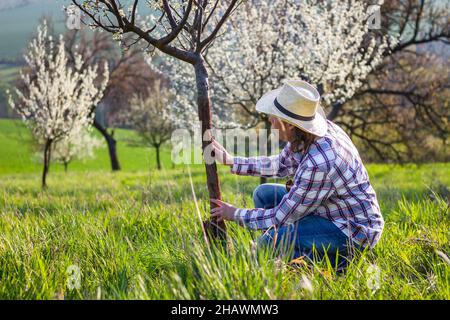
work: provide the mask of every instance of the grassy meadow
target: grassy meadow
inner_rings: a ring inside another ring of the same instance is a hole
[[[261,233],[247,230],[228,222],[228,246],[207,246],[203,238],[200,220],[208,217],[207,194],[203,166],[171,166],[168,146],[163,153],[164,170],[156,171],[153,150],[135,145],[136,135],[126,130],[117,130],[118,150],[123,170],[117,173],[110,173],[106,147],[97,151],[96,158],[72,163],[65,174],[61,165],[52,165],[48,179],[48,191],[40,191],[41,167],[29,144],[30,135],[20,122],[0,119],[0,299],[336,299],[450,299],[450,216],[450,164],[398,165],[371,164],[367,166],[386,221],[385,229],[380,242],[373,251],[356,256],[345,273],[337,273],[325,262],[313,266],[270,257],[267,252],[254,252],[250,243]],[[251,205],[251,194],[260,179],[230,175],[227,168],[220,167],[220,177],[224,200],[242,207]],[[74,278],[73,268],[79,270],[80,277]]]

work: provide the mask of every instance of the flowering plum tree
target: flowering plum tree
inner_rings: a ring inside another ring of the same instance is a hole
[[[114,171],[120,170],[120,163],[117,151],[117,142],[114,136],[114,129],[107,128],[119,124],[117,121],[121,114],[122,109],[128,105],[129,101],[136,92],[144,92],[148,87],[149,82],[153,81],[154,75],[147,63],[146,64],[145,56],[139,46],[135,46],[129,50],[120,50],[118,45],[107,33],[97,30],[90,32],[85,28],[69,30],[64,34],[65,47],[71,64],[75,64],[74,57],[79,53],[82,57],[83,63],[81,70],[90,66],[98,65],[100,61],[107,61],[109,69],[109,79],[102,98],[98,105],[92,105],[91,112],[97,115],[94,119],[92,124],[104,138],[108,148],[108,153],[110,158],[111,168]]]
[[[102,141],[94,136],[85,128],[77,126],[74,131],[64,138],[53,143],[51,154],[51,161],[62,163],[66,172],[68,171],[68,166],[73,160],[90,158],[94,157],[94,151],[102,145]]]
[[[129,108],[123,112],[124,121],[133,127],[138,133],[145,143],[149,144],[156,149],[156,159],[158,171],[161,169],[160,148],[162,144],[170,140],[173,131],[175,127],[174,114],[172,110],[174,104],[175,96],[169,89],[164,88],[160,80],[156,80],[149,91],[146,96],[136,94],[131,100]]]
[[[28,51],[25,57],[28,69],[21,73],[22,88],[15,89],[17,100],[10,93],[9,98],[10,106],[18,112],[31,130],[34,136],[44,144],[44,167],[42,177],[42,187],[46,188],[46,177],[48,173],[51,157],[52,145],[80,128],[88,126],[93,121],[91,110],[92,105],[97,103],[101,97],[108,80],[108,69],[105,65],[102,84],[96,86],[94,82],[98,75],[96,66],[87,68],[80,72],[82,61],[80,54],[75,57],[75,63],[73,67],[69,66],[62,36],[56,42],[50,34],[49,36],[46,21],[38,29],[37,36],[31,40]]]

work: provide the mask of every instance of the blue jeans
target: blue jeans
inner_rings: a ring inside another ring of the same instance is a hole
[[[294,223],[288,225],[284,225],[277,230],[273,227],[271,228],[258,238],[257,245],[259,248],[269,245],[277,254],[288,255],[290,259],[294,259],[304,255],[308,260],[315,261],[320,260],[327,256],[332,266],[341,269],[345,268],[353,250],[357,245],[350,245],[349,238],[332,222],[327,219],[314,215],[307,215]],[[269,209],[276,206],[287,192],[286,187],[280,184],[268,183],[259,186],[254,190],[253,199],[255,207]]]

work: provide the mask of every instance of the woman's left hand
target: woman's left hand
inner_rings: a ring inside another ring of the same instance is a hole
[[[234,219],[234,215],[237,208],[230,204],[217,199],[210,199],[212,203],[213,202],[219,206],[214,208],[211,211],[211,216],[212,218],[216,217],[218,222],[222,221],[223,220],[228,220],[233,221]]]

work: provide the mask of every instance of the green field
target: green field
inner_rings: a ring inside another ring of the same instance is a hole
[[[30,151],[29,135],[21,122],[0,120],[0,299],[220,299],[450,299],[450,212],[449,208],[450,164],[407,165],[403,166],[371,164],[368,169],[386,221],[384,233],[380,242],[372,252],[365,252],[355,258],[346,273],[337,274],[324,262],[310,267],[272,258],[265,252],[253,252],[249,242],[260,234],[246,230],[228,222],[228,247],[209,248],[203,240],[200,221],[208,216],[206,187],[203,167],[171,166],[168,146],[163,153],[164,171],[156,171],[153,150],[134,146],[135,134],[125,130],[117,131],[119,155],[124,171],[116,173],[110,173],[106,149],[100,149],[94,159],[72,163],[65,174],[60,164],[52,166],[48,181],[49,187],[44,193],[40,189],[40,165]],[[251,206],[251,192],[258,183],[258,178],[232,176],[221,166],[220,175],[224,200],[240,206]],[[73,289],[73,277],[67,273],[71,265],[81,271],[80,287]],[[374,279],[370,269],[379,271],[373,287]],[[191,192],[190,171],[195,195]]]
[[[40,163],[38,154],[34,151],[30,133],[21,121],[16,120],[0,119],[0,140],[1,144],[0,161],[0,175],[12,173],[27,173],[40,172],[42,164]],[[137,171],[153,170],[156,166],[156,161],[154,149],[149,148],[139,145],[139,140],[136,134],[129,130],[125,130],[117,129],[114,135],[118,142],[117,148],[123,169],[130,172]],[[77,160],[69,165],[69,171],[99,171],[110,172],[110,164],[106,144],[102,148],[98,149],[94,159]],[[162,155],[162,162],[170,166],[170,154],[166,146]],[[52,164],[50,170],[55,172],[64,171],[63,165],[58,164]],[[102,136],[94,129],[93,134],[103,140]]]

